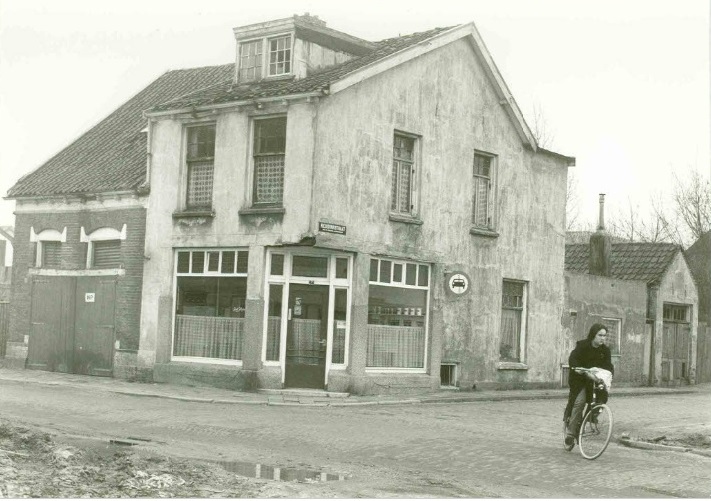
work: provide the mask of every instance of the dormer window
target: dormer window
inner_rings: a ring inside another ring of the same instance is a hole
[[[292,36],[289,34],[249,41],[240,42],[239,73],[239,81],[243,82],[259,80],[263,78],[291,74],[292,70]]]
[[[269,76],[281,75],[290,73],[291,69],[291,36],[288,35],[275,38],[269,39]]]

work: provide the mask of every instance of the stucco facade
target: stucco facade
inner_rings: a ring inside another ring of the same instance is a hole
[[[335,362],[335,331],[328,334],[326,370],[322,386],[330,390],[365,393],[439,388],[441,363],[454,364],[457,373],[450,382],[462,388],[554,385],[559,381],[562,333],[565,194],[567,169],[573,159],[533,148],[523,140],[519,128],[496,89],[488,67],[471,37],[459,37],[326,95],[235,106],[194,113],[150,114],[149,136],[151,201],[148,209],[139,360],[143,367],[152,368],[157,381],[200,382],[239,388],[280,388],[288,383],[284,355],[268,360],[267,306],[276,289],[287,299],[289,287],[308,284],[330,288],[329,309],[339,289],[347,297],[346,318],[338,329],[346,329],[345,359]],[[240,359],[229,361],[175,357],[177,264],[180,251],[237,249],[249,254]],[[419,293],[426,298],[425,310],[416,317],[424,320],[425,346],[420,367],[374,367],[371,340],[374,282],[372,265],[384,261],[409,270],[408,265],[420,266]],[[287,117],[282,207],[276,209],[253,206],[253,140],[255,119],[276,116]],[[215,124],[214,183],[211,213],[195,214],[184,210],[186,184],[185,129],[200,124]],[[393,137],[402,132],[416,143],[411,214],[407,217],[391,214]],[[502,281],[511,280],[525,288],[522,347],[517,361],[500,361],[502,302]],[[476,151],[495,157],[493,229],[486,231],[472,229],[473,180],[472,161]],[[301,255],[346,260],[348,272],[322,279],[274,276],[274,253],[289,259]],[[447,280],[455,272],[469,278],[469,289],[460,296],[449,291]],[[320,222],[343,228],[339,233],[324,232]],[[281,332],[281,350],[288,340],[285,320]]]

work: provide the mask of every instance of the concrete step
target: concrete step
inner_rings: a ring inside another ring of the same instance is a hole
[[[290,388],[288,389],[259,389],[258,393],[270,395],[276,395],[289,396],[302,397],[325,398],[346,398],[350,396],[350,393],[340,392],[330,392],[325,390],[311,389]]]

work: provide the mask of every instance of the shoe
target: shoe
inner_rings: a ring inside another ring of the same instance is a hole
[[[575,437],[571,435],[567,435],[564,440],[567,447],[573,447],[575,443]]]

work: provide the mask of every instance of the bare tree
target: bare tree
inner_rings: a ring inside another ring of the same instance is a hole
[[[692,243],[705,233],[711,229],[711,183],[702,177],[698,170],[693,170],[687,178],[681,179],[674,173],[674,188],[673,197],[675,209],[676,222],[681,228],[683,237],[682,242],[688,244]]]
[[[551,149],[554,142],[554,135],[542,110],[539,104],[537,103],[533,105],[532,116],[533,120],[532,125],[532,133],[539,147],[546,149]]]

